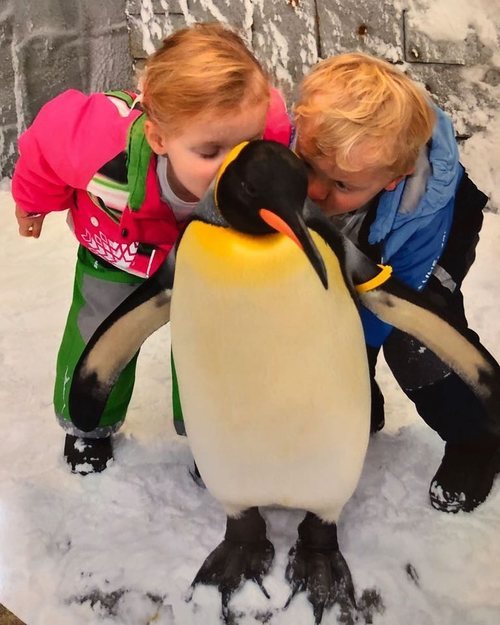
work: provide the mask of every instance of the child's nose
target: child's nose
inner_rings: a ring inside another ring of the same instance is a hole
[[[308,195],[311,200],[318,202],[323,201],[327,198],[329,191],[329,186],[325,183],[318,177],[313,175],[309,175],[308,180]]]

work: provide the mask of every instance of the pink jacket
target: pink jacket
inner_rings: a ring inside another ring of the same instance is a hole
[[[127,272],[146,277],[154,273],[167,255],[182,229],[169,206],[161,200],[156,171],[156,157],[149,149],[142,130],[144,118],[140,110],[132,107],[132,97],[121,91],[122,96],[99,93],[88,96],[76,90],[69,90],[56,97],[42,108],[31,126],[19,139],[19,157],[12,180],[12,193],[17,204],[25,211],[44,214],[69,209],[68,222],[79,242],[95,254],[114,266]],[[291,125],[280,93],[273,89],[264,138],[278,141],[288,146],[291,138]]]

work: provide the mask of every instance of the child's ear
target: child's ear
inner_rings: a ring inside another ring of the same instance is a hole
[[[405,179],[405,175],[400,175],[402,176],[399,176],[394,179],[383,188],[387,191],[393,191],[399,183],[404,177]]]
[[[163,134],[159,128],[154,122],[150,120],[146,120],[144,124],[144,133],[149,145],[154,152],[159,155],[165,154],[166,150],[166,142]]]

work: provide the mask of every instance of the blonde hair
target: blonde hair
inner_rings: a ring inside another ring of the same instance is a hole
[[[170,133],[177,133],[194,117],[203,113],[226,114],[240,108],[243,101],[251,105],[269,100],[269,82],[267,74],[236,32],[221,24],[214,22],[194,25],[180,30],[165,39],[162,46],[148,58],[140,82],[143,106],[148,116]]]
[[[294,110],[301,152],[306,159],[321,157],[334,157],[337,165],[346,171],[359,171],[365,167],[378,167],[386,169],[396,176],[408,173],[414,167],[420,148],[431,138],[435,115],[430,98],[408,77],[388,63],[361,53],[352,53],[337,56],[320,62],[303,81],[299,89],[299,98]]]

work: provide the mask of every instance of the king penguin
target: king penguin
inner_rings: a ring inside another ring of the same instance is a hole
[[[391,276],[390,268],[376,266],[346,239],[317,210],[304,211],[308,177],[302,161],[286,148],[274,142],[255,141],[237,146],[222,165],[211,193],[201,202],[172,255],[161,269],[133,293],[98,329],[84,352],[73,379],[69,405],[76,425],[85,432],[96,426],[117,375],[149,334],[170,319],[173,351],[188,440],[204,482],[228,515],[225,538],[206,560],[191,584],[216,584],[222,595],[222,615],[228,624],[231,620],[229,600],[245,580],[254,580],[268,596],[263,580],[275,556],[259,507],[273,505],[302,509],[307,513],[298,528],[298,540],[290,551],[286,577],[292,590],[287,605],[297,592],[305,591],[314,611],[315,622],[320,624],[324,611],[337,604],[346,618],[355,618],[356,603],[351,574],[337,542],[337,520],[358,483],[367,448],[370,423],[370,389],[366,350],[358,308],[361,302],[383,320],[418,338],[464,378],[486,405],[492,430],[499,432],[500,377],[497,364],[484,348],[471,344],[436,308]]]

